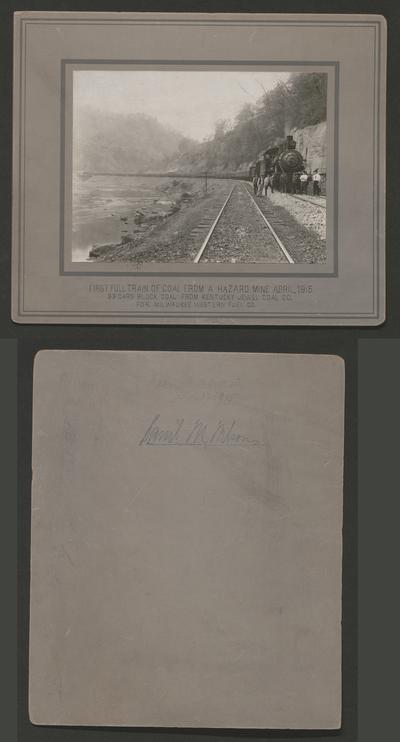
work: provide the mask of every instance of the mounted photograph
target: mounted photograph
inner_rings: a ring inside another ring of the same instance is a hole
[[[327,102],[328,76],[327,72],[253,69],[89,69],[72,70],[72,118],[71,223],[63,248],[68,262],[101,264],[124,263],[134,269],[150,263],[233,264],[326,264],[327,260],[327,194],[331,185],[327,152]]]
[[[12,315],[15,322],[156,324],[377,325],[385,317],[385,220],[386,24],[382,16],[327,14],[68,13],[20,12],[15,21],[13,167],[13,266]]]

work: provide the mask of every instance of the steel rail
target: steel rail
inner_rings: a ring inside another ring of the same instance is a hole
[[[193,263],[198,263],[200,260],[214,231],[215,228],[226,206],[229,201],[234,190],[237,184],[234,184],[231,189],[226,199],[217,216],[211,226],[199,250],[194,259]]]
[[[274,238],[289,263],[294,264],[295,262],[287,250],[278,236],[270,223],[263,213],[252,195],[247,187],[243,183],[241,184],[263,219]]]
[[[326,205],[321,204],[311,199],[300,195],[294,194],[287,194],[298,200],[300,200],[304,202],[312,204],[317,207],[323,210],[326,210]]]

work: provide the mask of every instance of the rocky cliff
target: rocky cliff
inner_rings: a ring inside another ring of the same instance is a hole
[[[326,121],[313,126],[309,126],[302,129],[292,129],[289,133],[293,135],[298,150],[306,161],[307,170],[314,171],[317,167],[322,173],[326,173]]]

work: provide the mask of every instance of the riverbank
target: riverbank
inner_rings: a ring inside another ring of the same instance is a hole
[[[96,259],[108,248],[129,240],[134,242],[137,237],[151,231],[159,222],[163,223],[173,214],[204,195],[206,185],[204,178],[181,178],[177,177],[163,178],[155,176],[121,176],[115,175],[94,175],[88,178],[75,177],[73,185],[73,211],[72,256],[73,260],[79,262]],[[94,253],[90,259],[89,254],[93,249]],[[207,183],[207,191],[211,187]]]
[[[135,243],[142,241],[145,236],[150,233],[163,222],[186,206],[192,205],[193,201],[203,196],[200,187],[194,187],[192,183],[187,183],[179,179],[173,179],[170,183],[166,183],[157,187],[160,193],[160,197],[144,203],[139,209],[135,209],[130,216],[120,216],[120,224],[121,238],[120,243],[99,245],[93,245],[89,252],[89,257],[98,259],[104,257],[115,248],[129,244],[134,247]]]
[[[163,191],[163,198],[143,209],[135,212],[124,223],[125,233],[120,242],[94,246],[90,252],[92,261],[101,262],[130,262],[138,264],[164,262],[185,262],[193,260],[198,250],[201,239],[199,226],[209,214],[218,213],[221,203],[227,196],[234,183],[227,180],[216,180],[208,182],[206,191],[204,181],[199,179],[193,180],[189,186],[186,180],[175,179],[169,184],[165,184]]]

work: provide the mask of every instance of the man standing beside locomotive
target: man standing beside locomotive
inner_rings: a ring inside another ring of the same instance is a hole
[[[307,173],[304,171],[303,171],[300,176],[301,190],[302,193],[305,194],[307,193],[308,177]]]
[[[320,194],[320,188],[321,176],[317,168],[314,172],[312,180],[313,180],[313,195],[315,196],[319,196]]]
[[[271,188],[271,192],[273,193],[273,185],[271,177],[269,174],[266,174],[266,175],[264,179],[264,189],[263,187],[264,195],[267,196],[268,196],[268,187]]]
[[[300,174],[297,170],[293,177],[293,193],[297,194],[301,193],[301,187]]]

